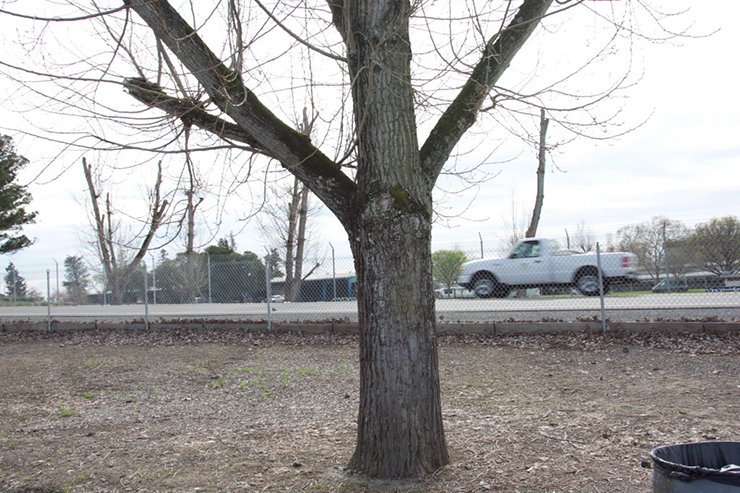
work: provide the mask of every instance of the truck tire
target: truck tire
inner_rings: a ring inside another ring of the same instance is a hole
[[[594,267],[582,269],[577,275],[575,284],[578,290],[585,296],[599,296],[599,282],[598,271]],[[605,279],[603,288],[604,294],[608,291]]]
[[[473,284],[473,290],[479,298],[492,298],[490,297],[503,298],[509,294],[510,289],[506,286],[500,283],[490,274],[480,274]]]

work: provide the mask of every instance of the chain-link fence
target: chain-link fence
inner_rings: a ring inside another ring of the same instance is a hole
[[[653,243],[637,242],[617,244],[569,245],[552,240],[524,239],[508,251],[483,251],[437,250],[433,255],[438,317],[442,321],[476,322],[509,320],[524,321],[574,321],[597,318],[617,321],[711,319],[740,320],[740,236],[673,239],[659,234]],[[357,321],[357,282],[351,258],[337,258],[322,262],[304,262],[312,267],[297,273],[294,263],[286,276],[286,265],[270,257],[235,254],[221,255],[199,254],[143,263],[130,271],[97,271],[81,262],[54,263],[50,268],[20,271],[12,263],[7,266],[4,278],[5,295],[0,298],[0,321],[105,321],[210,319],[308,321],[335,319]]]

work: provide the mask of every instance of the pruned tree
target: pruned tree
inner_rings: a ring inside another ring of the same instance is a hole
[[[553,25],[558,17],[581,27],[587,15],[611,32],[601,43],[594,38],[601,30],[588,30],[589,45],[598,47],[585,61],[599,60],[636,32],[635,11],[647,9],[646,19],[659,25],[663,15],[641,2],[599,2],[535,0],[454,3],[399,0],[341,0],[262,3],[219,2],[203,9],[187,2],[174,6],[166,0],[124,0],[124,7],[110,12],[89,11],[87,18],[100,20],[110,37],[110,48],[94,60],[83,58],[101,80],[110,80],[116,70],[130,70],[123,87],[153,116],[164,115],[166,124],[153,129],[108,105],[87,105],[91,114],[109,122],[124,118],[127,128],[152,137],[151,149],[157,153],[168,146],[167,137],[154,135],[163,128],[187,125],[204,131],[203,147],[224,145],[256,156],[246,167],[265,157],[299,179],[340,220],[351,246],[357,275],[360,354],[360,395],[356,449],[348,467],[379,478],[428,474],[449,462],[442,420],[435,323],[431,246],[434,189],[455,149],[475,144],[463,140],[478,119],[482,129],[506,127],[507,117],[539,110],[546,99],[560,108],[558,122],[581,134],[594,122],[592,111],[582,120],[563,117],[570,110],[587,108],[624,84],[627,76],[606,82],[601,92],[588,77],[587,98],[582,100],[578,84],[557,92],[549,80],[538,86],[503,76],[542,20]],[[324,119],[325,135],[313,141],[290,125],[285,94],[302,90],[308,85],[322,88],[322,105],[336,117]],[[298,70],[297,82],[280,85],[284,75]],[[79,88],[74,101],[85,105],[87,94]],[[572,85],[571,75],[558,73],[555,78]],[[250,31],[242,27],[252,19],[260,27]],[[629,30],[619,24],[622,18],[630,19]],[[102,147],[111,141],[95,134]],[[126,55],[126,63],[116,64],[116,57]],[[566,29],[551,29],[553,35]]]
[[[133,273],[140,264],[165,217],[168,201],[161,197],[162,170],[161,161],[159,162],[157,177],[152,191],[147,224],[144,235],[140,238],[138,247],[131,245],[132,241],[128,239],[124,239],[120,230],[120,224],[114,218],[114,209],[109,192],[106,196],[103,209],[100,202],[101,194],[93,176],[92,166],[83,158],[82,162],[90,199],[93,225],[95,232],[95,245],[100,257],[105,277],[105,289],[110,289],[111,295],[108,301],[112,304],[121,304],[126,288]]]
[[[12,253],[29,246],[34,242],[21,233],[22,226],[34,222],[37,213],[27,211],[25,206],[30,204],[32,198],[26,187],[17,183],[17,174],[29,161],[25,158],[17,154],[11,137],[4,135],[0,135],[0,254]]]
[[[540,128],[538,148],[538,155],[537,182],[535,203],[533,207],[533,211],[529,226],[525,234],[526,239],[535,237],[539,223],[544,202],[544,188],[547,142],[546,137],[549,124],[549,120],[546,116],[545,109],[541,107],[540,112]]]
[[[262,214],[260,223],[262,232],[282,254],[285,276],[285,298],[289,301],[297,301],[302,281],[313,273],[321,265],[317,263],[304,275],[304,262],[307,257],[311,214],[315,211],[310,202],[311,191],[299,180],[294,177],[291,186],[277,190],[275,195],[280,197],[266,204]]]

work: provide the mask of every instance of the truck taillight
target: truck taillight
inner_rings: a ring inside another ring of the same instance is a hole
[[[630,266],[630,257],[628,256],[623,256],[621,266],[624,268],[626,268]]]

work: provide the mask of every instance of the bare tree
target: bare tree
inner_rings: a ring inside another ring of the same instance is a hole
[[[617,232],[620,250],[632,252],[637,255],[640,265],[651,277],[656,284],[661,279],[667,264],[669,272],[679,275],[686,272],[685,263],[687,259],[684,254],[678,255],[674,258],[669,257],[666,265],[666,252],[669,245],[678,245],[684,243],[688,234],[686,227],[679,221],[671,220],[661,216],[657,216],[648,221],[630,225],[620,228]]]
[[[577,226],[574,241],[574,246],[583,252],[589,252],[595,249],[596,243],[596,239],[591,229],[586,224],[584,220],[581,220]]]
[[[241,160],[227,154],[235,167],[232,182],[248,181],[258,157],[266,157],[296,177],[340,220],[350,242],[357,276],[360,335],[360,394],[357,443],[349,468],[374,476],[398,477],[428,474],[449,462],[442,422],[431,258],[432,192],[452,154],[475,146],[470,130],[478,119],[482,129],[509,128],[516,131],[516,117],[546,106],[551,119],[582,135],[594,121],[592,111],[580,120],[568,110],[588,108],[629,82],[627,76],[608,81],[600,91],[591,77],[585,101],[568,73],[555,77],[565,85],[556,92],[553,79],[537,85],[502,78],[538,25],[570,12],[574,26],[582,26],[586,15],[613,33],[601,44],[589,35],[589,45],[598,47],[583,63],[599,60],[635,34],[634,13],[647,8],[646,20],[659,23],[663,16],[641,2],[591,2],[539,0],[492,2],[460,1],[470,14],[459,15],[463,8],[448,2],[411,2],[407,0],[329,0],[325,2],[251,2],[246,10],[235,0],[215,4],[211,9],[182,6],[180,13],[167,0],[124,0],[125,8],[103,13],[93,8],[82,10],[104,27],[95,33],[110,44],[91,57],[81,58],[91,70],[83,82],[97,78],[103,82],[128,69],[124,87],[151,114],[132,114],[111,105],[86,104],[91,92],[81,84],[70,107],[102,121],[121,122],[155,152],[168,148],[167,131],[182,124],[203,130],[203,147],[237,149],[257,157]],[[309,86],[322,87],[328,113],[337,117],[324,119],[325,134],[313,140],[285,123],[291,110],[284,96]],[[93,134],[93,145],[115,147],[105,135]],[[143,121],[165,115],[159,126],[143,126]],[[622,14],[631,21],[629,30],[619,24]],[[280,83],[287,70],[296,82]],[[79,77],[76,67],[64,84]],[[242,29],[253,18],[255,30]],[[228,38],[206,42],[226,33]],[[223,47],[220,55],[211,47]]]
[[[138,247],[131,247],[132,241],[123,238],[120,229],[120,224],[113,218],[114,210],[110,194],[106,194],[103,210],[100,203],[101,194],[93,176],[92,166],[83,158],[82,162],[89,193],[92,212],[92,218],[95,231],[96,246],[100,256],[107,286],[111,291],[110,304],[122,304],[125,290],[130,278],[146,254],[153,239],[165,216],[169,202],[161,197],[160,190],[162,179],[161,160],[158,165],[158,173],[152,193],[148,220],[144,235],[140,239]]]
[[[302,281],[309,276],[321,265],[317,262],[304,276],[303,268],[307,253],[307,246],[309,227],[309,218],[316,209],[310,205],[311,192],[308,187],[294,176],[291,186],[281,188],[280,184],[276,184],[275,197],[265,205],[263,213],[265,220],[260,222],[261,230],[284,255],[285,281],[284,296],[287,301],[297,301]],[[303,121],[298,127],[302,134],[310,137],[316,117],[308,119],[307,108],[303,108]]]
[[[295,177],[291,186],[276,189],[275,194],[280,196],[271,203],[267,203],[264,208],[260,225],[262,232],[282,254],[285,274],[285,282],[284,295],[287,301],[297,301],[302,281],[313,273],[321,265],[317,262],[307,273],[303,274],[304,262],[308,253],[307,246],[309,239],[309,222],[313,209],[310,203],[310,190]]]
[[[509,252],[518,242],[524,238],[527,230],[527,221],[525,213],[520,209],[516,199],[516,190],[512,190],[510,204],[509,216],[502,215],[502,219],[504,226],[503,250]]]

